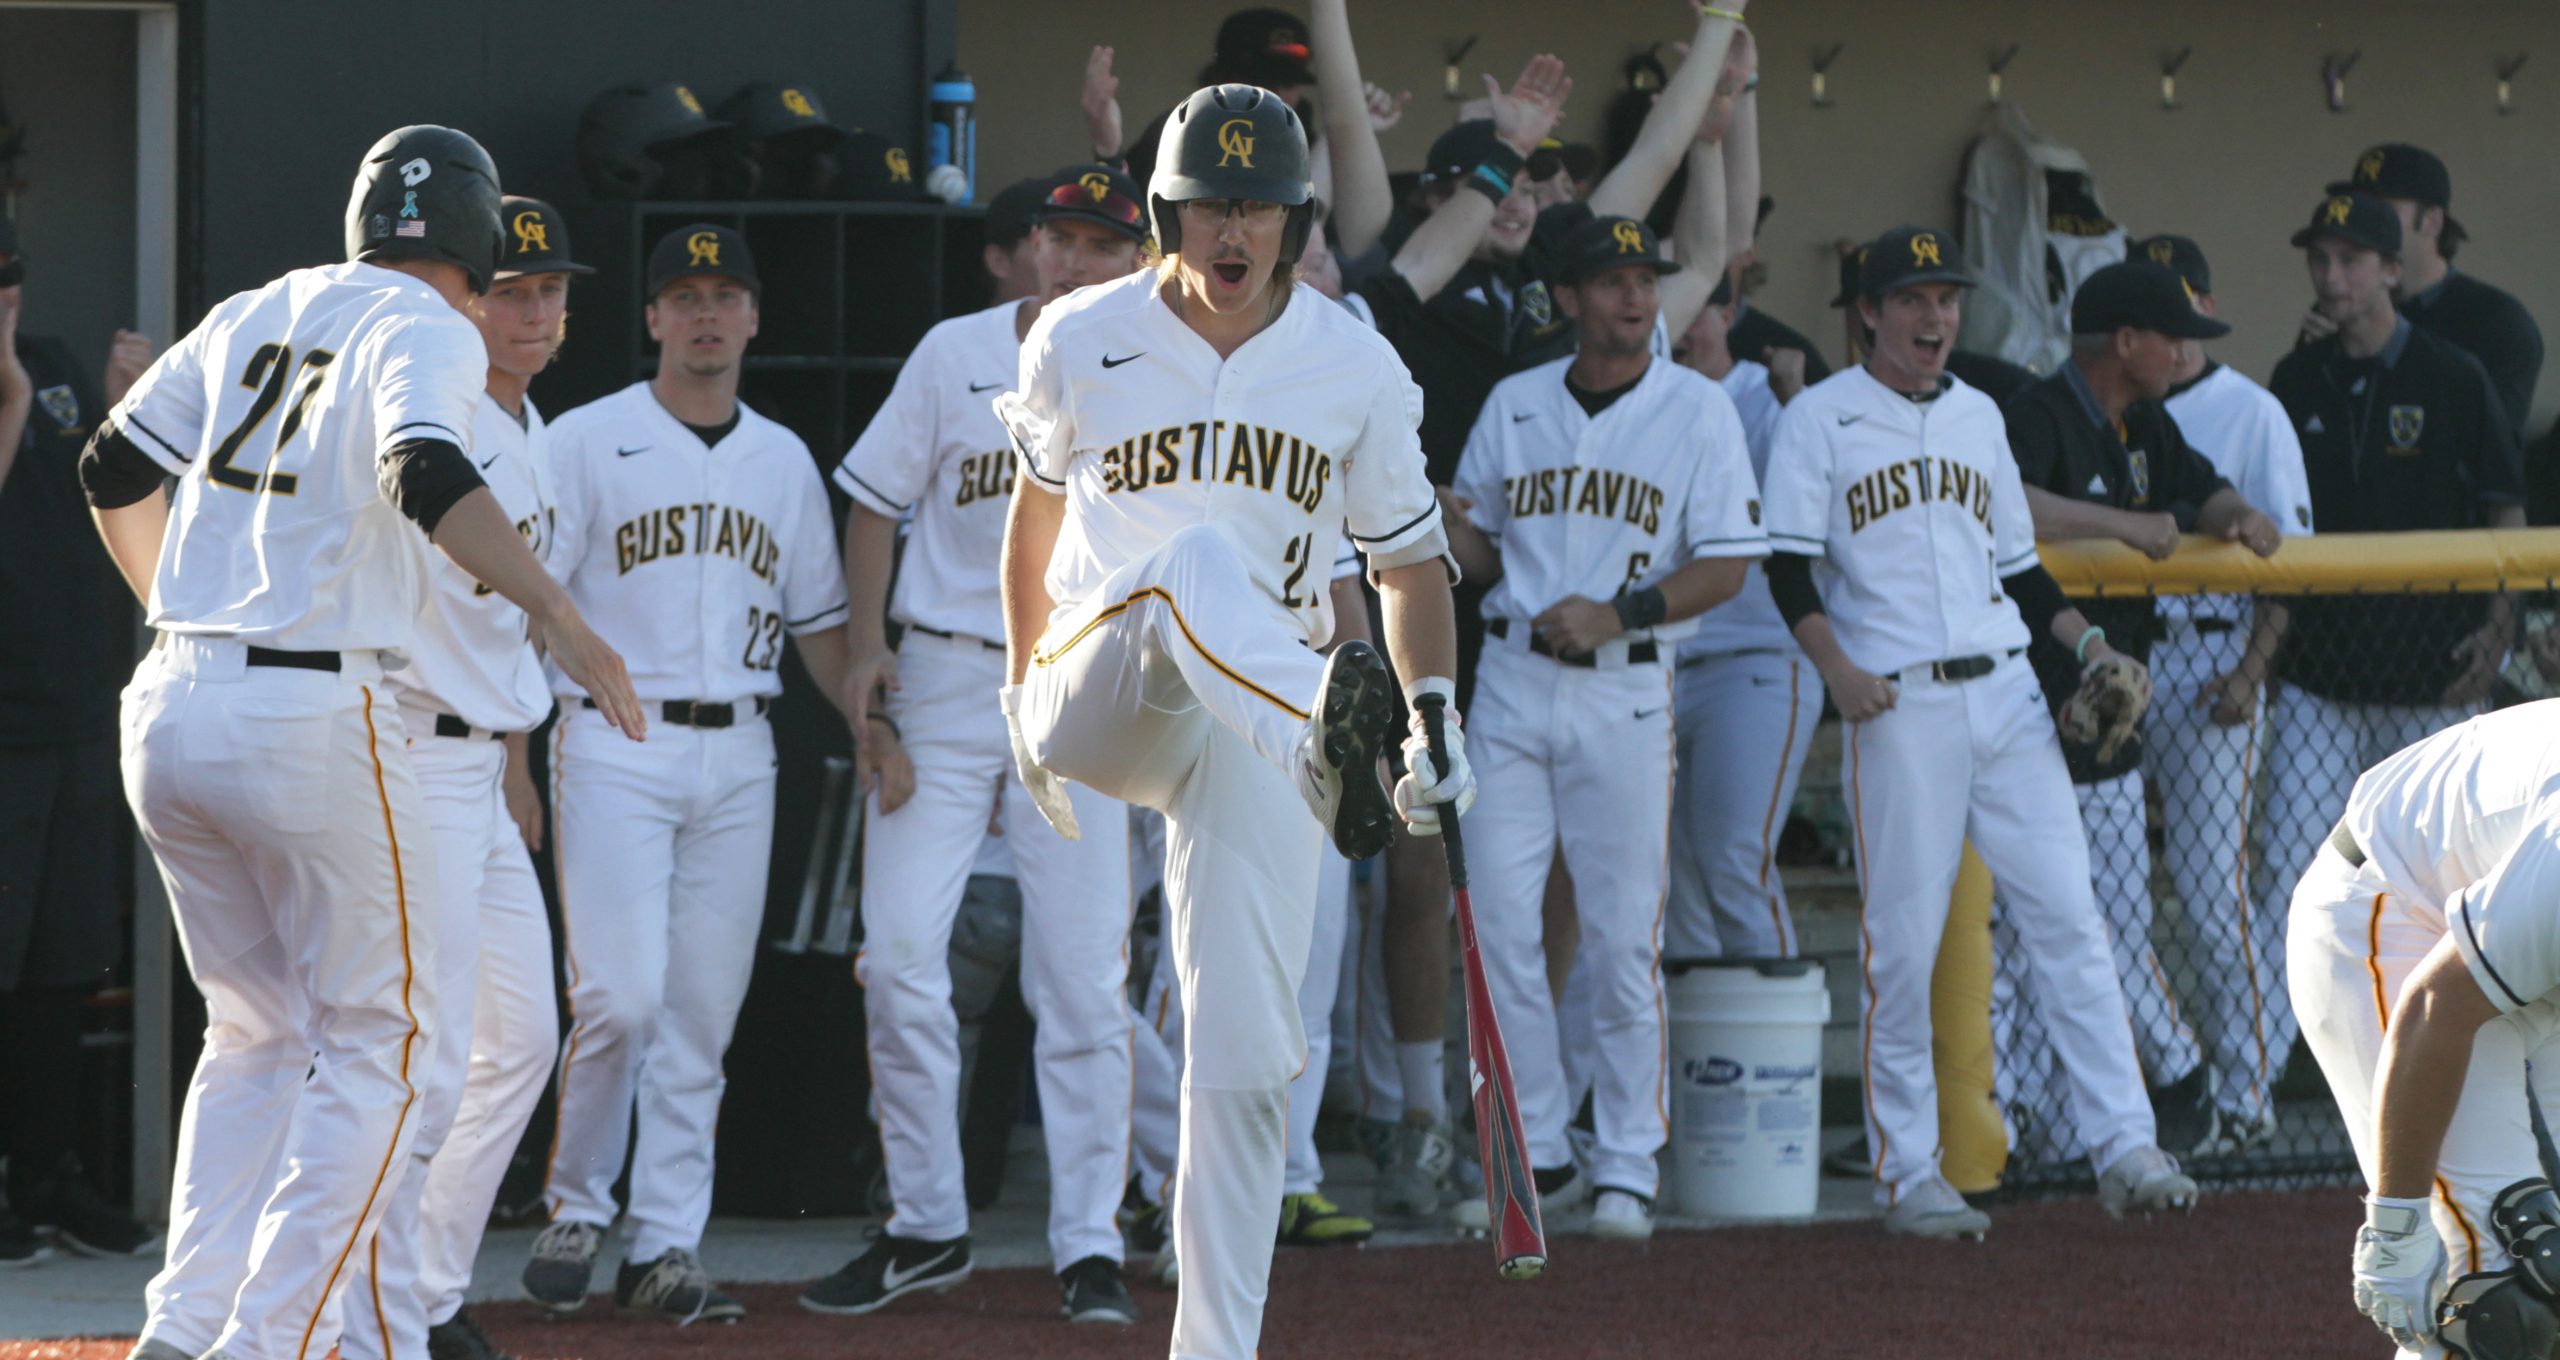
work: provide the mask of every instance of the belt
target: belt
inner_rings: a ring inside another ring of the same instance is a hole
[[[2189,621],[2192,630],[2201,635],[2219,634],[2234,631],[2238,626],[2236,621],[2219,617],[2206,616],[2202,617],[2191,617]]]
[[[1007,649],[1004,643],[933,628],[918,624],[906,624],[906,630],[948,640],[973,641],[987,650],[1002,652]]]
[[[2368,858],[2343,820],[2333,830],[2326,843],[2335,851],[2353,868],[2362,868]]]
[[[434,736],[445,738],[500,740],[506,734],[493,730],[476,728],[463,719],[453,714],[440,713],[435,715]]]
[[[740,709],[751,702],[752,710],[747,716],[760,718],[769,711],[771,701],[759,695],[750,701],[737,703],[688,700],[668,700],[657,706],[664,722],[670,725],[703,729],[729,728],[737,723]],[[581,700],[582,706],[588,709],[598,708],[590,696]]]
[[[1560,654],[1544,636],[1532,631],[1527,638],[1528,649],[1535,654],[1548,657],[1564,665],[1585,668],[1597,668],[1597,657],[1591,653]],[[1658,661],[1660,654],[1659,645],[1648,637],[1631,642],[1627,650],[1627,660],[1630,665],[1649,664]],[[1510,622],[1508,618],[1497,618],[1487,621],[1486,633],[1498,638],[1508,638]]]
[[[1945,659],[1908,668],[1899,674],[1908,677],[1916,677],[1925,670],[1928,678],[1941,682],[1961,682],[1989,675],[2000,660],[2019,656],[2024,649],[2011,649],[1999,657],[1979,655]]]
[[[252,644],[245,647],[245,664],[250,666],[297,669],[336,673],[343,669],[342,654],[334,651],[300,651],[268,648]],[[166,645],[171,634],[163,632],[154,637],[152,648],[156,650]]]

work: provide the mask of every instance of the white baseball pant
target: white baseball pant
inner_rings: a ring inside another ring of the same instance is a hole
[[[1306,1056],[1296,997],[1309,955],[1321,828],[1306,814],[1295,781],[1309,709],[1321,690],[1323,659],[1269,618],[1228,536],[1211,526],[1191,526],[1111,576],[1092,598],[1046,631],[1025,682],[1019,719],[1033,755],[1049,770],[1124,801],[1161,810],[1167,819],[1166,932],[1184,1015],[1182,1110],[1173,1202],[1174,1236],[1184,1278],[1171,1336],[1173,1356],[1249,1360],[1259,1337],[1284,1168],[1287,1086]]]
[[[338,672],[251,665],[240,642],[164,635],[122,695],[122,764],[129,803],[162,875],[191,974],[207,1005],[205,1045],[189,1087],[179,1130],[165,1265],[147,1287],[143,1336],[193,1355],[219,1350],[237,1360],[318,1360],[339,1337],[339,1297],[400,1186],[421,1121],[421,1080],[436,1038],[435,868],[425,801],[409,766],[405,729],[372,653],[343,653]]]
[[[1004,682],[1004,654],[971,637],[941,637],[909,629],[899,649],[899,681],[885,703],[917,772],[914,796],[893,813],[881,814],[876,795],[867,802],[861,905],[865,941],[854,970],[864,990],[869,1058],[893,1205],[889,1232],[935,1242],[967,1234],[969,1218],[957,1119],[959,1056],[948,956],[953,927],[973,858],[997,799],[1023,902],[1019,977],[1035,1026],[1034,1065],[1050,1168],[1048,1242],[1057,1268],[1096,1255],[1119,1261],[1123,1243],[1114,1219],[1124,1191],[1129,1155],[1133,1033],[1125,991],[1130,897],[1124,807],[1087,788],[1069,788],[1083,837],[1069,842],[1046,824],[1012,769],[1010,738],[995,695]]]
[[[2373,863],[2353,868],[2334,848],[2324,845],[2301,875],[2291,905],[2286,955],[2294,1010],[2338,1105],[2368,1186],[2377,1175],[2376,1097],[2381,1049],[2390,1011],[2411,971],[2442,938],[2447,926],[2434,912],[2421,912],[2395,891]],[[2543,1175],[2531,1122],[2528,1059],[2559,1062],[2560,1011],[2544,1000],[2484,1024],[2477,1034],[2462,1091],[2439,1154],[2431,1207],[2435,1226],[2446,1247],[2448,1282],[2468,1273],[2503,1270],[2512,1262],[2488,1223],[2491,1200],[2513,1182]]]
[[[2182,904],[2201,1010],[2189,1018],[2202,1029],[2216,1072],[2216,1100],[2227,1116],[2254,1123],[2272,1119],[2274,1090],[2292,1042],[2283,975],[2285,912],[2253,894],[2247,846],[2263,728],[2258,712],[2238,726],[2217,725],[2200,699],[2207,687],[2240,664],[2247,648],[2247,627],[2199,628],[2199,620],[2181,616],[2167,619],[2167,636],[2152,652],[2154,700],[2147,718],[2145,776],[2160,793],[2169,877]]]
[[[1671,906],[1665,924],[1666,952],[1673,957],[1793,957],[1797,941],[1775,855],[1823,707],[1823,685],[1813,666],[1794,650],[1768,649],[1711,654],[1681,661],[1674,682],[1679,771],[1672,804]]]
[[[530,856],[500,792],[506,750],[496,739],[434,736],[435,713],[404,703],[412,766],[427,801],[437,868],[441,1035],[423,1090],[421,1135],[411,1170],[350,1292],[340,1350],[350,1360],[423,1356],[427,1329],[459,1311],[492,1205],[558,1052],[549,924]]]
[[[1574,1161],[1566,1129],[1573,1112],[1558,1020],[1543,950],[1542,894],[1559,845],[1573,882],[1581,932],[1576,967],[1589,967],[1595,1139],[1589,1166],[1593,1184],[1651,1197],[1657,1192],[1657,1154],[1667,1139],[1666,1039],[1659,963],[1675,758],[1670,667],[1657,663],[1573,667],[1526,651],[1526,630],[1515,622],[1510,639],[1488,636],[1467,728],[1481,796],[1467,827],[1480,955],[1510,1055],[1531,1162],[1548,1169]]]
[[[612,1186],[631,1157],[628,1260],[650,1261],[672,1248],[696,1249],[710,1213],[716,1117],[725,1086],[722,1059],[750,979],[763,914],[774,813],[774,743],[769,725],[742,704],[734,727],[698,729],[653,721],[646,743],[631,743],[592,710],[569,706],[554,729],[554,840],[571,1024],[559,1066],[558,1125],[544,1194],[553,1217],[605,1226],[616,1217]]]
[[[1923,665],[1900,673],[1896,706],[1868,722],[1848,724],[1842,759],[1861,882],[1862,1064],[1878,1197],[1885,1205],[1939,1173],[1938,1106],[1931,1059],[1930,984],[1963,846],[1969,839],[1998,883],[2067,1081],[2072,1115],[2101,1168],[2154,1140],[2155,1132],[2107,936],[2092,897],[2088,849],[2080,836],[2058,835],[2053,813],[2074,801],[2051,717],[2027,662],[2014,653],[1974,680],[1940,681]]]

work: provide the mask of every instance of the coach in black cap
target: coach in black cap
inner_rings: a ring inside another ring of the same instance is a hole
[[[2384,201],[2399,218],[2401,277],[2396,293],[2399,309],[2410,321],[2468,351],[2487,370],[2508,418],[2522,436],[2545,353],[2539,327],[2515,296],[2455,269],[2452,262],[2468,234],[2450,214],[2451,180],[2442,159],[2412,144],[2388,143],[2369,148],[2360,155],[2348,180],[2328,186],[2330,195],[2364,193]],[[2306,319],[2306,334],[2325,334],[2314,319]]]

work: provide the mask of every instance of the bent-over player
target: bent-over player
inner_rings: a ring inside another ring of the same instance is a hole
[[[2079,835],[2053,835],[2055,810],[2074,806],[2055,728],[2024,655],[2033,625],[2087,665],[2113,654],[2038,563],[2026,501],[1996,405],[1943,370],[1957,331],[1964,275],[1943,233],[1903,226],[1865,248],[1856,305],[1875,340],[1864,362],[1813,386],[1782,413],[1765,488],[1772,593],[1845,720],[1842,775],[1853,819],[1861,890],[1862,1052],[1874,1173],[1889,1232],[1935,1237],[1980,1236],[1989,1225],[1939,1173],[1937,1097],[1930,1059],[1930,981],[1962,848],[1968,838],[1999,881],[2068,1082],[2075,1121],[2100,1173],[2101,1200],[2110,1213],[2192,1207],[2197,1188],[2158,1147],[2103,926],[2092,900],[2087,848]]]
[[[2356,1304],[2409,1353],[2443,1354],[2429,1342],[2449,1277],[2488,1276],[2455,1292],[2507,1320],[2550,1305],[2514,1280],[2511,1223],[2498,1209],[2511,1185],[2541,1175],[2529,1106],[2527,1063],[2560,1029],[2551,993],[2560,980],[2552,926],[2560,893],[2560,701],[2537,702],[2486,715],[2434,734],[2382,761],[2355,782],[2342,818],[2301,875],[2291,906],[2287,959],[2296,1014],[2340,1108],[2371,1193],[2354,1255]],[[2474,1360],[2504,1360],[2496,1352],[2470,1347]]]
[[[766,896],[777,758],[766,714],[781,689],[779,662],[789,637],[821,694],[841,705],[847,653],[843,583],[822,481],[802,440],[737,400],[742,354],[758,327],[760,282],[745,241],[732,229],[695,223],[657,241],[647,261],[647,325],[661,347],[656,376],[564,414],[550,429],[559,519],[552,561],[572,596],[633,648],[635,688],[660,727],[645,749],[606,743],[589,698],[573,683],[556,686],[564,713],[553,734],[554,837],[571,1023],[558,1074],[559,1121],[544,1195],[554,1220],[537,1239],[521,1282],[527,1297],[558,1314],[582,1307],[629,1148],[628,1252],[615,1281],[615,1303],[684,1318],[737,1319],[744,1308],[712,1287],[696,1253],[710,1207],[723,1055],[748,984]]]
[[[1444,536],[1415,435],[1420,397],[1386,343],[1288,274],[1312,224],[1306,135],[1287,105],[1251,86],[1198,90],[1168,118],[1149,201],[1163,268],[1069,296],[1045,310],[1023,345],[1018,388],[997,403],[1021,458],[1003,560],[1011,680],[1004,693],[1019,772],[1045,816],[1072,835],[1065,779],[1166,814],[1167,900],[1186,1051],[1173,1220],[1183,1284],[1171,1338],[1174,1354],[1247,1360],[1258,1340],[1283,1174],[1286,1085],[1304,1056],[1296,993],[1308,959],[1320,827],[1353,859],[1381,850],[1396,814],[1437,829],[1437,802],[1464,804],[1473,784],[1452,726],[1449,772],[1436,781],[1418,733],[1407,740],[1413,768],[1390,799],[1375,771],[1394,739],[1391,680],[1375,649],[1353,642],[1323,658],[1310,648],[1331,634],[1328,582],[1346,517],[1385,598],[1385,635],[1413,694],[1448,698],[1454,647]],[[1312,823],[1287,810],[1294,793],[1313,813]]]
[[[816,1312],[865,1314],[910,1291],[950,1289],[972,1270],[957,1110],[960,1058],[949,963],[951,932],[992,801],[1002,798],[1005,839],[1022,891],[1021,986],[1036,1027],[1035,1068],[1050,1165],[1049,1243],[1073,1321],[1134,1322],[1136,1309],[1119,1275],[1123,1241],[1115,1222],[1129,1162],[1132,1020],[1124,992],[1129,909],[1125,808],[1090,788],[1071,791],[1085,837],[1066,840],[1032,810],[1028,788],[1011,775],[1011,749],[995,694],[1003,685],[1003,613],[996,571],[1016,468],[989,394],[1010,388],[1022,338],[1046,303],[1130,273],[1146,227],[1137,188],[1125,175],[1096,165],[1065,172],[1033,215],[1040,294],[939,324],[918,343],[884,406],[834,471],[848,496],[846,569],[854,640],[846,712],[892,731],[914,765],[915,796],[892,811],[867,803],[862,900],[865,943],[855,969],[864,991],[869,1056],[893,1211],[886,1229],[862,1254],[800,1296]],[[885,613],[898,517],[916,521]],[[897,652],[889,652],[883,620],[893,616],[905,629]]]
[[[1528,1148],[1544,1205],[1561,1208],[1594,1194],[1593,1234],[1638,1240],[1652,1233],[1658,1153],[1667,1137],[1667,1069],[1659,961],[1674,767],[1671,652],[1699,614],[1736,594],[1750,560],[1766,554],[1745,435],[1730,398],[1705,376],[1652,356],[1659,275],[1678,269],[1638,219],[1600,216],[1573,230],[1561,245],[1554,278],[1557,299],[1577,327],[1578,352],[1499,382],[1479,417],[1454,481],[1467,518],[1450,536],[1468,576],[1493,583],[1484,600],[1486,642],[1470,716],[1485,802],[1473,873],[1486,978],[1508,1039]],[[1546,878],[1559,849],[1576,891],[1581,959],[1590,970],[1594,1140],[1586,1179],[1577,1173],[1565,1130],[1572,1111],[1542,936]],[[1485,1226],[1484,1197],[1462,1197],[1455,1211],[1463,1226]]]
[[[161,636],[124,695],[124,779],[137,822],[161,869],[191,973],[207,1004],[207,1034],[180,1126],[166,1265],[145,1291],[149,1314],[135,1353],[154,1360],[206,1354],[311,1360],[339,1337],[338,1296],[411,1168],[438,1031],[439,912],[428,809],[410,762],[407,725],[384,685],[384,652],[407,649],[428,584],[421,531],[459,567],[525,611],[535,638],[604,705],[598,715],[636,740],[646,727],[621,666],[534,557],[466,453],[488,360],[462,310],[499,264],[499,189],[494,163],[467,135],[416,125],[388,134],[365,154],[345,216],[346,264],[303,269],[223,302],[151,367],[95,434],[80,469],[105,542]]]

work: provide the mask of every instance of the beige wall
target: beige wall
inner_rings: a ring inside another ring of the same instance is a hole
[[[2545,327],[2560,357],[2560,72],[2560,5],[2542,0],[2162,0],[2139,6],[2068,0],[1756,0],[1766,187],[1780,203],[1761,250],[1773,277],[1760,301],[1837,352],[1837,327],[1823,308],[1834,282],[1827,242],[1911,219],[1957,227],[1954,187],[1983,108],[1988,53],[2015,42],[2022,47],[2004,82],[2035,126],[2087,155],[2112,214],[2136,232],[2178,230],[2197,237],[2212,258],[2222,313],[2238,329],[2221,354],[2262,379],[2285,348],[2309,290],[2287,238],[2368,143],[2413,140],[2445,157],[2455,179],[2455,212],[2473,234],[2461,263],[2521,297]],[[1077,98],[1085,52],[1097,41],[1116,45],[1131,133],[1192,85],[1226,0],[1167,0],[1140,6],[1096,0],[958,0],[961,59],[981,90],[983,183],[998,183],[1085,155]],[[1594,138],[1626,57],[1648,43],[1685,34],[1684,6],[1643,0],[1353,0],[1353,23],[1369,78],[1417,93],[1416,108],[1385,139],[1391,165],[1412,166],[1449,115],[1440,94],[1444,43],[1481,33],[1466,69],[1511,74],[1531,52],[1551,46],[1578,77],[1567,133]],[[2324,54],[2362,48],[2343,114],[2326,110],[2318,73]],[[1809,53],[1836,41],[1847,44],[1830,77],[1834,108],[1808,105]],[[2515,113],[2495,113],[2493,61],[2523,51],[2540,55],[2518,75]],[[2159,107],[2158,54],[2191,43],[2175,113]],[[2546,368],[2534,431],[2560,407],[2560,381]]]

